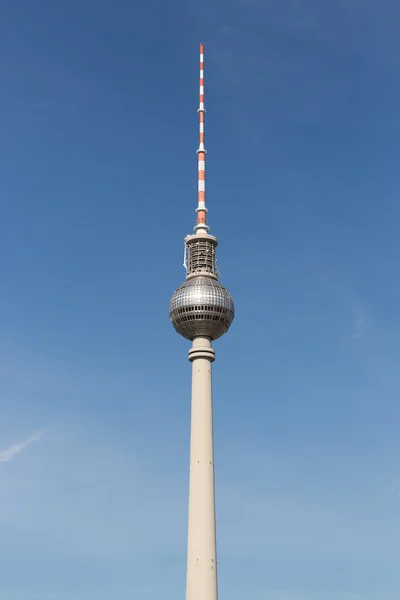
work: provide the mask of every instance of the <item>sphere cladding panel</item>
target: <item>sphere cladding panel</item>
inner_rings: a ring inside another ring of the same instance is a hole
[[[229,329],[234,317],[234,304],[229,291],[216,280],[205,276],[198,276],[185,281],[173,294],[170,304],[170,318],[177,332],[187,339],[191,340],[197,336],[207,336],[214,340],[222,336]]]

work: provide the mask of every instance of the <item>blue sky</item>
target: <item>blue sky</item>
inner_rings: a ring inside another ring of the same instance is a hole
[[[399,6],[395,0],[302,0],[248,0],[188,2],[84,0],[5,0],[0,10],[1,68],[0,217],[1,326],[0,349],[0,598],[6,600],[170,600],[184,597],[186,541],[190,376],[186,342],[176,335],[167,317],[170,294],[183,280],[183,238],[194,227],[196,198],[198,43],[205,42],[209,221],[218,238],[221,279],[235,297],[237,315],[229,335],[217,342],[214,380],[220,598],[255,600],[396,600],[400,593],[400,494],[399,391],[400,287],[398,282],[400,177],[398,168],[400,84]]]

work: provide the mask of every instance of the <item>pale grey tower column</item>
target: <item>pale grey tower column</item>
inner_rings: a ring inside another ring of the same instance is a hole
[[[211,346],[211,340],[206,337],[198,337],[193,340],[192,347],[189,353],[189,359],[192,363],[191,435],[190,444],[189,514],[188,525],[187,574],[186,600],[217,600],[217,568],[216,545],[214,470],[213,427],[212,396],[212,363],[215,358],[215,353]]]

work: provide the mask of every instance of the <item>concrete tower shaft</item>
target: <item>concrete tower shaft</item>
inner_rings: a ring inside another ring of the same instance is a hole
[[[215,353],[208,338],[198,337],[193,342],[192,348],[189,352],[189,359],[192,363],[192,395],[191,418],[190,460],[188,534],[186,600],[217,600],[217,573],[214,462],[213,432],[212,393],[212,374],[211,365],[215,358]]]

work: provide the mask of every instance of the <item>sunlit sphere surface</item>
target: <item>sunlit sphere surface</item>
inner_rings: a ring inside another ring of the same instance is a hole
[[[175,291],[170,302],[170,318],[174,327],[179,334],[190,340],[198,336],[205,336],[215,340],[227,332],[234,318],[234,305],[231,295],[228,290],[215,279],[207,276],[198,276],[187,280]]]

